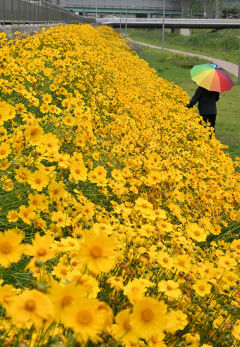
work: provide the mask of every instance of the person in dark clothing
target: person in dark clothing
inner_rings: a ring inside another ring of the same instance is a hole
[[[208,90],[200,86],[196,89],[196,90],[187,107],[189,108],[193,107],[198,101],[198,105],[199,113],[203,118],[203,119],[206,123],[209,122],[212,127],[213,127],[215,132],[215,126],[217,111],[216,103],[219,99],[219,92],[212,91],[208,91]]]

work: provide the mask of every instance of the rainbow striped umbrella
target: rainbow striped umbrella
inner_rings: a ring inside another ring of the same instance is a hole
[[[229,74],[220,67],[218,65],[210,64],[200,64],[202,65],[197,65],[192,68],[191,71],[191,77],[193,81],[194,81],[200,86],[210,91],[222,92],[230,90],[233,86],[234,84]]]

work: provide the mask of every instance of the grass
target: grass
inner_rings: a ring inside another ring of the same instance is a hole
[[[147,61],[151,67],[155,69],[161,77],[175,83],[185,89],[191,98],[196,88],[196,84],[191,80],[190,73],[191,66],[206,62],[196,57],[191,57],[183,55],[175,54],[165,51],[157,50],[142,46],[139,52],[140,57]],[[221,142],[229,147],[227,150],[232,157],[240,156],[240,120],[239,105],[240,85],[237,84],[237,79],[233,77],[235,84],[231,91],[220,94],[220,99],[217,105],[218,109],[218,112],[216,124],[216,136]]]
[[[239,51],[239,41],[240,29],[226,30],[213,30],[195,29],[191,29],[190,33],[191,33],[190,37],[180,36],[180,32],[171,34],[170,29],[165,29],[165,47],[175,49],[212,56],[220,59],[227,60],[236,64],[238,63]],[[129,28],[128,33],[132,39],[162,46],[162,29],[137,29]]]

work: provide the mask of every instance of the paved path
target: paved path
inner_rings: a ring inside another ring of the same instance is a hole
[[[214,64],[221,66],[221,67],[235,76],[238,76],[238,65],[227,61],[211,57],[195,53],[193,53],[171,49],[165,48],[165,50],[175,53],[187,55],[192,56],[196,56],[200,58],[202,58],[211,62]],[[140,45],[156,49],[162,49],[162,47],[137,41],[132,41],[138,45]]]

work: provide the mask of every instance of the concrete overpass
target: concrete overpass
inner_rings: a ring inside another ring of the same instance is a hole
[[[200,19],[178,18],[165,18],[164,24],[166,28],[200,28],[198,29],[205,28],[215,29],[234,28],[240,28],[240,19]],[[162,27],[163,23],[163,18],[152,18],[148,19],[138,18],[127,18],[127,26],[135,28],[155,28]],[[97,22],[114,27],[120,27],[120,19],[123,26],[126,20],[126,17],[120,18],[116,17],[114,18],[97,18]]]

